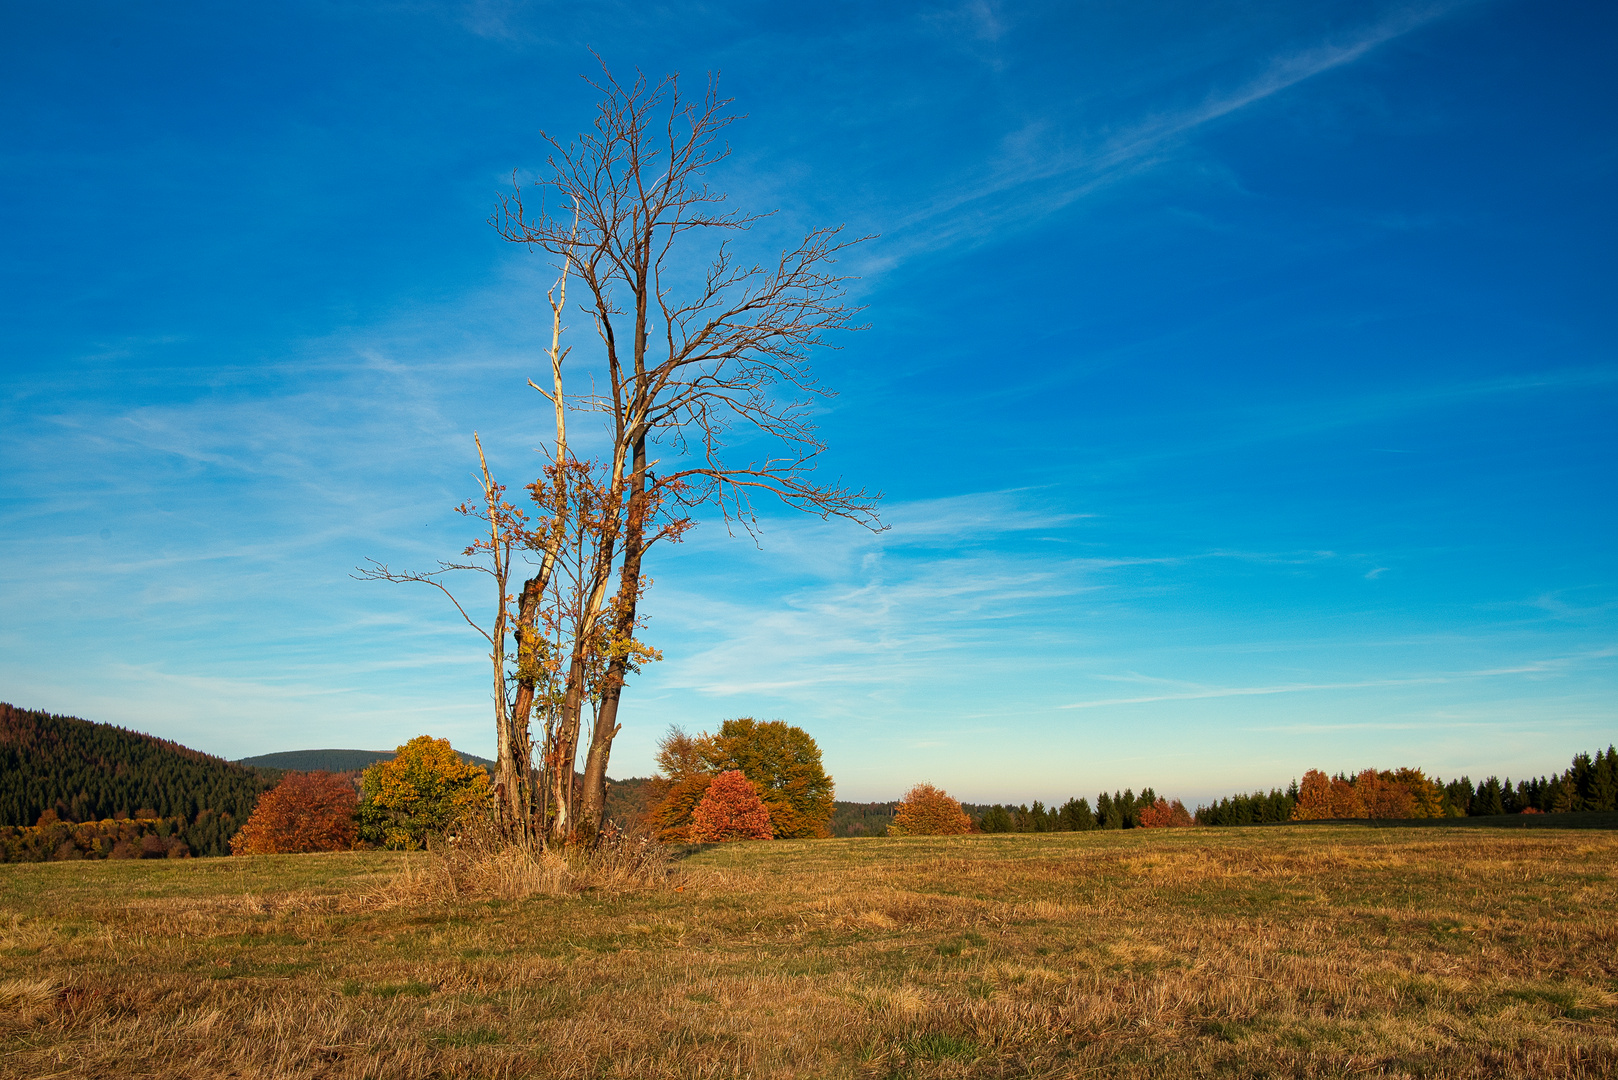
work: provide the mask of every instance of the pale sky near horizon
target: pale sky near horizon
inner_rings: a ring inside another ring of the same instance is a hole
[[[612,775],[644,775],[669,723],[700,731],[738,714],[789,720],[817,736],[842,798],[885,799],[927,779],[972,802],[1064,798],[1143,784],[1187,801],[1285,783],[1305,771],[1415,765],[1446,777],[1543,774],[1618,738],[1618,358],[1615,354],[1618,9],[1598,3],[1150,3],[716,4],[373,3],[5,5],[0,29],[0,701],[129,726],[228,757],[310,747],[390,747],[425,732],[488,755],[494,739],[481,645],[434,593],[350,579],[364,557],[421,566],[465,543],[451,506],[473,492],[474,429],[515,488],[545,437],[545,403],[525,388],[547,336],[545,261],[501,242],[486,222],[502,189],[544,163],[540,129],[567,136],[590,122],[592,48],[617,71],[680,72],[693,91],[711,69],[748,118],[731,131],[735,155],[713,179],[746,211],[781,211],[750,238],[763,253],[817,224],[879,235],[847,260],[868,328],[815,360],[837,396],[821,413],[829,473],[885,492],[885,534],[769,510],[757,545],[708,515],[686,543],[654,554],[647,637],[666,655],[628,688]]]

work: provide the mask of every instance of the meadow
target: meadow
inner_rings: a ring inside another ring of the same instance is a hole
[[[1610,1077],[1618,1073],[1618,836],[1607,831],[1291,827],[741,843],[684,852],[657,884],[614,888],[557,882],[558,894],[519,899],[445,893],[430,855],[389,852],[0,866],[0,1074],[21,1077],[905,1077],[1214,1076]]]

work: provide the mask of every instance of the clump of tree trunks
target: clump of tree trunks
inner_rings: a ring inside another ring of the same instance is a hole
[[[767,495],[794,509],[878,528],[876,494],[816,478],[815,463],[825,449],[811,422],[812,408],[832,393],[813,378],[808,357],[838,332],[857,328],[835,263],[852,241],[837,228],[816,230],[768,261],[749,262],[731,245],[761,218],[726,210],[705,176],[730,153],[721,136],[737,118],[712,81],[696,100],[682,97],[676,78],[622,84],[605,71],[595,86],[602,96],[593,126],[570,143],[544,136],[550,153],[530,199],[516,186],[492,221],[502,238],[554,259],[560,275],[550,294],[549,373],[528,384],[551,405],[544,469],[526,486],[526,506],[508,501],[478,442],[481,492],[458,510],[480,523],[481,534],[454,560],[427,571],[396,571],[373,561],[360,577],[426,583],[441,590],[490,646],[497,740],[494,798],[499,832],[513,845],[594,843],[604,831],[607,770],[627,679],[661,654],[640,638],[648,556],[659,542],[678,543],[704,506],[752,533],[755,497]],[[580,394],[564,382],[571,335],[564,319],[569,288],[575,284],[602,351],[601,383]],[[490,618],[476,620],[444,582],[459,570],[490,576],[495,595]],[[603,418],[608,448],[597,457],[582,456],[568,438],[568,417],[578,411]],[[740,460],[729,453],[736,443],[758,448]]]

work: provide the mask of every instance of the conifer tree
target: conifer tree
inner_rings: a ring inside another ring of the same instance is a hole
[[[1096,815],[1092,812],[1087,798],[1069,799],[1060,810],[1061,827],[1067,831],[1090,831],[1096,828]]]
[[[981,831],[985,833],[1008,833],[1013,831],[1014,824],[1011,816],[1006,807],[996,803],[985,812],[979,824]]]

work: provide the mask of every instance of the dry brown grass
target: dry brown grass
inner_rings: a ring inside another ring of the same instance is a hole
[[[672,876],[553,863],[456,866],[382,853],[173,862],[0,866],[0,1073],[33,1077],[696,1077],[1327,1076],[1618,1076],[1618,834],[1346,827],[761,843],[709,849],[679,863]]]

